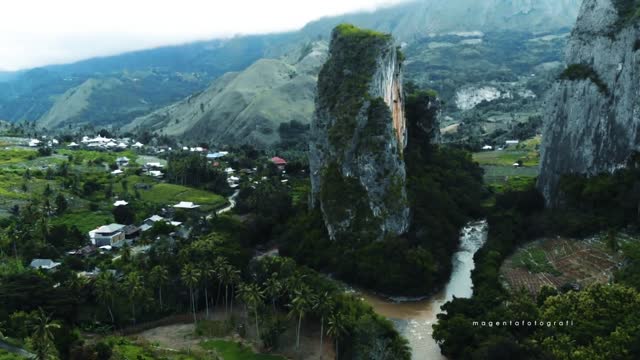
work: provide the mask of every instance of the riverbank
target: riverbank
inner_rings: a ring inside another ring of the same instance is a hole
[[[364,291],[355,291],[366,303],[372,306],[375,312],[387,318],[393,322],[397,330],[407,339],[412,350],[412,360],[445,360],[441,353],[438,345],[432,337],[433,331],[433,326],[437,321],[437,314],[441,312],[441,306],[455,297],[460,298],[470,298],[473,293],[473,286],[471,278],[471,272],[475,267],[473,256],[486,243],[488,228],[486,221],[478,221],[467,224],[460,232],[460,249],[452,256],[453,270],[450,279],[443,290],[436,294],[427,298],[416,301],[394,301],[401,298],[387,298]]]

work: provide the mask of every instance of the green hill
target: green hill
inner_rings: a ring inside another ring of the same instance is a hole
[[[191,140],[204,140],[222,143],[250,143],[258,145],[271,145],[279,140],[278,128],[280,124],[295,121],[309,125],[313,113],[317,74],[327,55],[327,45],[322,41],[300,50],[297,59],[261,59],[241,72],[225,74],[204,91],[191,96],[177,103],[136,119],[130,124],[124,127],[124,131],[143,131],[150,130],[159,134],[181,137],[187,137]]]

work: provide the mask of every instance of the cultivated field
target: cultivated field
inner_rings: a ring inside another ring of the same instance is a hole
[[[492,185],[501,185],[510,181],[514,178],[534,178],[538,176],[539,172],[539,165],[540,157],[538,149],[540,142],[540,138],[536,137],[525,141],[514,147],[509,147],[503,150],[488,151],[478,152],[473,154],[473,158],[485,171],[484,179],[487,184]],[[521,160],[523,167],[514,167],[513,164]]]
[[[568,239],[559,237],[542,239],[526,245],[518,250],[504,262],[501,268],[501,277],[507,287],[513,289],[524,288],[533,293],[537,293],[543,285],[558,288],[569,284],[583,287],[593,283],[607,283],[613,278],[613,272],[623,263],[623,257],[621,253],[609,249],[605,242],[606,235],[602,234],[583,240]],[[632,236],[618,233],[617,238],[619,243],[635,240]]]

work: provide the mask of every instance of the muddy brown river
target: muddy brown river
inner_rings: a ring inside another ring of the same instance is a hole
[[[487,235],[487,225],[486,221],[471,222],[461,230],[461,242],[459,251],[455,253],[452,259],[453,263],[453,268],[451,277],[445,288],[439,293],[427,299],[422,300],[402,299],[388,299],[364,292],[358,292],[360,296],[375,309],[377,313],[390,319],[395,325],[398,330],[409,342],[414,360],[437,360],[446,359],[440,352],[440,348],[432,337],[432,326],[437,320],[436,315],[441,312],[441,306],[454,297],[461,298],[469,298],[473,294],[471,272],[474,268],[473,256],[485,243]]]

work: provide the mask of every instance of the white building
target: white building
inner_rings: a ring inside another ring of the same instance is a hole
[[[41,143],[41,141],[37,139],[31,139],[28,144],[29,147],[38,147]]]
[[[33,259],[29,266],[32,268],[37,269],[43,269],[48,270],[53,269],[61,265],[61,263],[52,261],[51,259]]]
[[[111,224],[102,226],[96,229],[89,232],[89,234],[92,244],[97,245],[95,246],[113,245],[121,241],[125,240],[125,234],[123,230],[126,225],[117,224],[113,223]]]
[[[192,202],[188,202],[182,201],[177,204],[172,206],[175,208],[188,209],[193,209],[201,207],[199,206],[201,205],[197,205]]]

